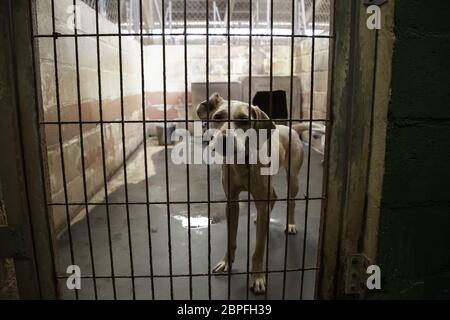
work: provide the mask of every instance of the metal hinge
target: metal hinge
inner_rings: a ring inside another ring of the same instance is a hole
[[[389,1],[386,0],[365,0],[364,3],[364,5],[368,6],[373,5],[381,6],[387,2]]]
[[[26,254],[24,244],[24,240],[21,232],[7,226],[0,226],[0,259],[9,258],[25,258]]]
[[[361,254],[355,254],[347,257],[345,264],[344,287],[344,293],[347,295],[356,295],[360,298],[364,298],[367,292],[367,280],[368,278],[367,269],[369,265],[369,260],[365,255]]]

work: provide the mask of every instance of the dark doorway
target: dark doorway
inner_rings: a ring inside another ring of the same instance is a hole
[[[272,91],[272,95],[271,95],[270,91],[261,91],[257,92],[253,99],[252,104],[258,106],[262,110],[272,119],[278,120],[277,123],[280,123],[279,119],[287,119],[288,117],[287,109],[286,92],[283,90],[275,90],[277,91]],[[270,111],[270,102],[272,96],[272,109]]]

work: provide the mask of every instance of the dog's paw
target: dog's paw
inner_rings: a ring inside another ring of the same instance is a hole
[[[291,235],[293,235],[297,234],[297,229],[295,224],[288,224],[288,226],[286,232]]]
[[[226,260],[222,260],[212,269],[212,273],[217,273],[228,272],[229,268],[229,265],[227,261]]]
[[[266,282],[265,275],[263,274],[259,274],[255,276],[254,275],[253,282],[251,288],[255,295],[256,294],[264,294],[266,291]]]

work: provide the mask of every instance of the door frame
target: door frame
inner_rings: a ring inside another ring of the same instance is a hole
[[[35,70],[36,54],[32,34],[32,24],[35,20],[32,16],[34,2],[30,0],[1,0],[0,15],[0,47],[5,48],[0,55],[0,87],[4,87],[0,92],[0,144],[2,148],[2,155],[0,159],[0,180],[2,184],[3,198],[9,227],[16,231],[23,240],[20,251],[13,256],[18,290],[21,299],[55,299],[59,297],[59,293],[56,276],[56,263],[51,219],[47,204],[49,184],[45,147],[44,135],[39,125],[42,116],[40,113],[42,100],[40,96],[39,70]]]
[[[349,0],[335,0],[333,13],[334,29],[333,42],[330,47],[330,58],[332,62],[329,109],[330,125],[327,136],[325,165],[328,169],[324,176],[324,191],[325,199],[322,206],[321,229],[318,258],[318,272],[316,278],[316,298],[321,299],[349,298],[344,292],[346,260],[354,254],[364,256],[370,264],[376,263],[379,211],[384,171],[384,163],[387,115],[390,93],[391,65],[393,48],[394,0],[388,1],[381,6],[381,29],[370,30],[367,26],[368,13],[366,8],[371,1]]]
[[[387,106],[389,101],[390,71],[393,38],[392,33],[394,0],[388,1],[382,8],[382,29],[377,31],[366,28],[366,7],[361,0],[333,1],[334,36],[330,48],[331,65],[329,113],[330,123],[328,130],[325,162],[324,187],[325,199],[322,206],[321,229],[318,254],[318,271],[316,277],[316,297],[322,300],[343,297],[343,274],[346,257],[356,253],[366,254],[370,261],[376,262],[376,253],[379,207],[384,161],[384,144],[386,128]],[[39,125],[41,119],[42,101],[40,94],[39,72],[38,53],[33,42],[34,0],[1,0],[0,17],[0,46],[7,49],[0,54],[0,83],[5,89],[0,92],[0,142],[3,147],[3,154],[0,160],[0,178],[9,227],[19,230],[23,237],[25,255],[14,258],[19,295],[23,299],[41,298],[54,299],[59,297],[53,234],[50,209],[47,204],[49,186],[44,135]]]

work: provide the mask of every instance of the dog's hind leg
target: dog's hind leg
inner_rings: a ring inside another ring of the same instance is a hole
[[[239,192],[231,190],[229,196],[226,188],[227,199],[234,201],[232,202],[227,202],[226,208],[227,224],[227,247],[226,252],[222,260],[213,268],[212,272],[214,273],[227,272],[230,267],[230,270],[234,261],[236,248],[236,242],[238,226],[239,212],[239,202],[235,201],[239,199]]]

